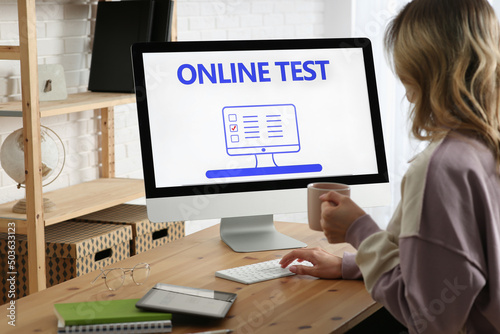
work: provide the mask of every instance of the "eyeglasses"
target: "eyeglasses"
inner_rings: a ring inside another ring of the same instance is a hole
[[[101,269],[101,273],[90,283],[93,284],[100,278],[104,279],[106,285],[109,290],[117,290],[123,285],[126,275],[129,274],[136,285],[140,285],[144,284],[149,276],[150,272],[150,265],[147,263],[140,263],[131,268],[119,268]]]

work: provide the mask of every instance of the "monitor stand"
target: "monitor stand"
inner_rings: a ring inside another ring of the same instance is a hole
[[[234,252],[251,252],[271,250],[299,248],[306,247],[307,244],[278,232],[275,228],[274,224],[273,215],[264,215],[260,216],[239,217],[229,218],[221,218],[220,231],[221,238]]]

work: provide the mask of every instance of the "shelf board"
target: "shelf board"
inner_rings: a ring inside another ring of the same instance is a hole
[[[136,199],[143,197],[145,194],[143,180],[119,178],[104,178],[45,193],[43,197],[48,198],[56,204],[55,210],[44,214],[45,226],[47,226],[111,207]],[[26,221],[26,215],[13,213],[12,208],[17,201],[0,204],[0,221],[3,225],[9,221]]]
[[[56,101],[44,101],[40,102],[40,109],[41,117],[45,117],[90,110],[103,108],[132,103],[135,103],[135,94],[123,93],[110,93],[88,92],[69,94],[67,99]],[[13,101],[0,104],[0,116],[11,116],[22,117],[22,105],[21,101]]]
[[[3,60],[20,60],[20,47],[18,46],[7,46],[4,45],[0,46],[0,59]]]

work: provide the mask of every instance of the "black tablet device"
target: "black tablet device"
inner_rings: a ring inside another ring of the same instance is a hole
[[[147,310],[168,312],[174,314],[183,314],[194,315],[213,318],[224,318],[237,297],[237,294],[211,290],[194,288],[158,283],[145,295],[136,303],[136,307]]]

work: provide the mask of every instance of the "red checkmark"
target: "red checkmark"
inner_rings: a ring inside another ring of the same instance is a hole
[[[237,127],[237,125],[231,125],[230,127],[231,131],[236,131]]]

